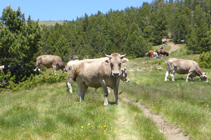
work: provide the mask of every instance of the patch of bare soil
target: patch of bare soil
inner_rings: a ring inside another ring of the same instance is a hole
[[[157,125],[160,130],[165,136],[167,140],[190,140],[190,138],[189,137],[184,135],[184,134],[177,126],[167,123],[161,116],[156,114],[150,113],[150,109],[146,107],[139,102],[133,102],[130,100],[124,97],[122,97],[123,101],[132,103],[137,106],[142,110],[145,115],[146,116],[152,119],[155,124]]]
[[[170,42],[170,39],[163,39],[162,42],[166,41],[166,44],[169,46],[171,46],[171,48],[169,52],[170,53],[174,51],[175,51],[180,48],[179,45],[175,44],[172,42]]]

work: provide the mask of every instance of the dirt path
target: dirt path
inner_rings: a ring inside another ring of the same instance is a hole
[[[169,40],[168,38],[166,44],[169,46],[171,46],[171,48],[169,52],[170,53],[174,51],[175,51],[180,48],[179,45],[175,44],[172,42],[170,42],[170,38]],[[166,41],[166,39],[162,39],[162,42]]]
[[[122,97],[123,101],[132,103],[137,106],[142,110],[145,115],[146,116],[152,119],[153,121],[158,127],[162,133],[164,133],[165,136],[167,140],[187,140],[191,139],[189,137],[184,135],[184,134],[177,126],[170,124],[167,123],[161,116],[156,114],[150,113],[150,109],[148,108],[147,108],[139,102],[133,102],[130,100],[124,97]]]

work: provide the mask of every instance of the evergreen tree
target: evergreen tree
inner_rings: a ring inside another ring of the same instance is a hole
[[[35,22],[31,20],[30,16],[26,23],[25,19],[24,14],[21,14],[21,11],[20,6],[17,11],[13,11],[9,5],[8,7],[4,9],[2,15],[1,20],[0,39],[1,44],[0,45],[0,63],[6,65],[6,66],[11,65],[16,65],[21,63],[24,64],[30,65],[34,65],[35,58],[36,53],[39,51],[41,34],[41,30],[38,24],[38,22]]]

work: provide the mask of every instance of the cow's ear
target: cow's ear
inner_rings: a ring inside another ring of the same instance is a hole
[[[110,60],[108,59],[106,59],[103,61],[106,65],[110,63]]]
[[[124,64],[128,62],[129,60],[127,58],[123,58],[122,60],[122,64]]]

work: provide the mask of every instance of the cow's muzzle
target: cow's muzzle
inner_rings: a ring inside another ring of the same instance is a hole
[[[116,77],[120,75],[120,73],[118,72],[113,72],[112,75]]]

